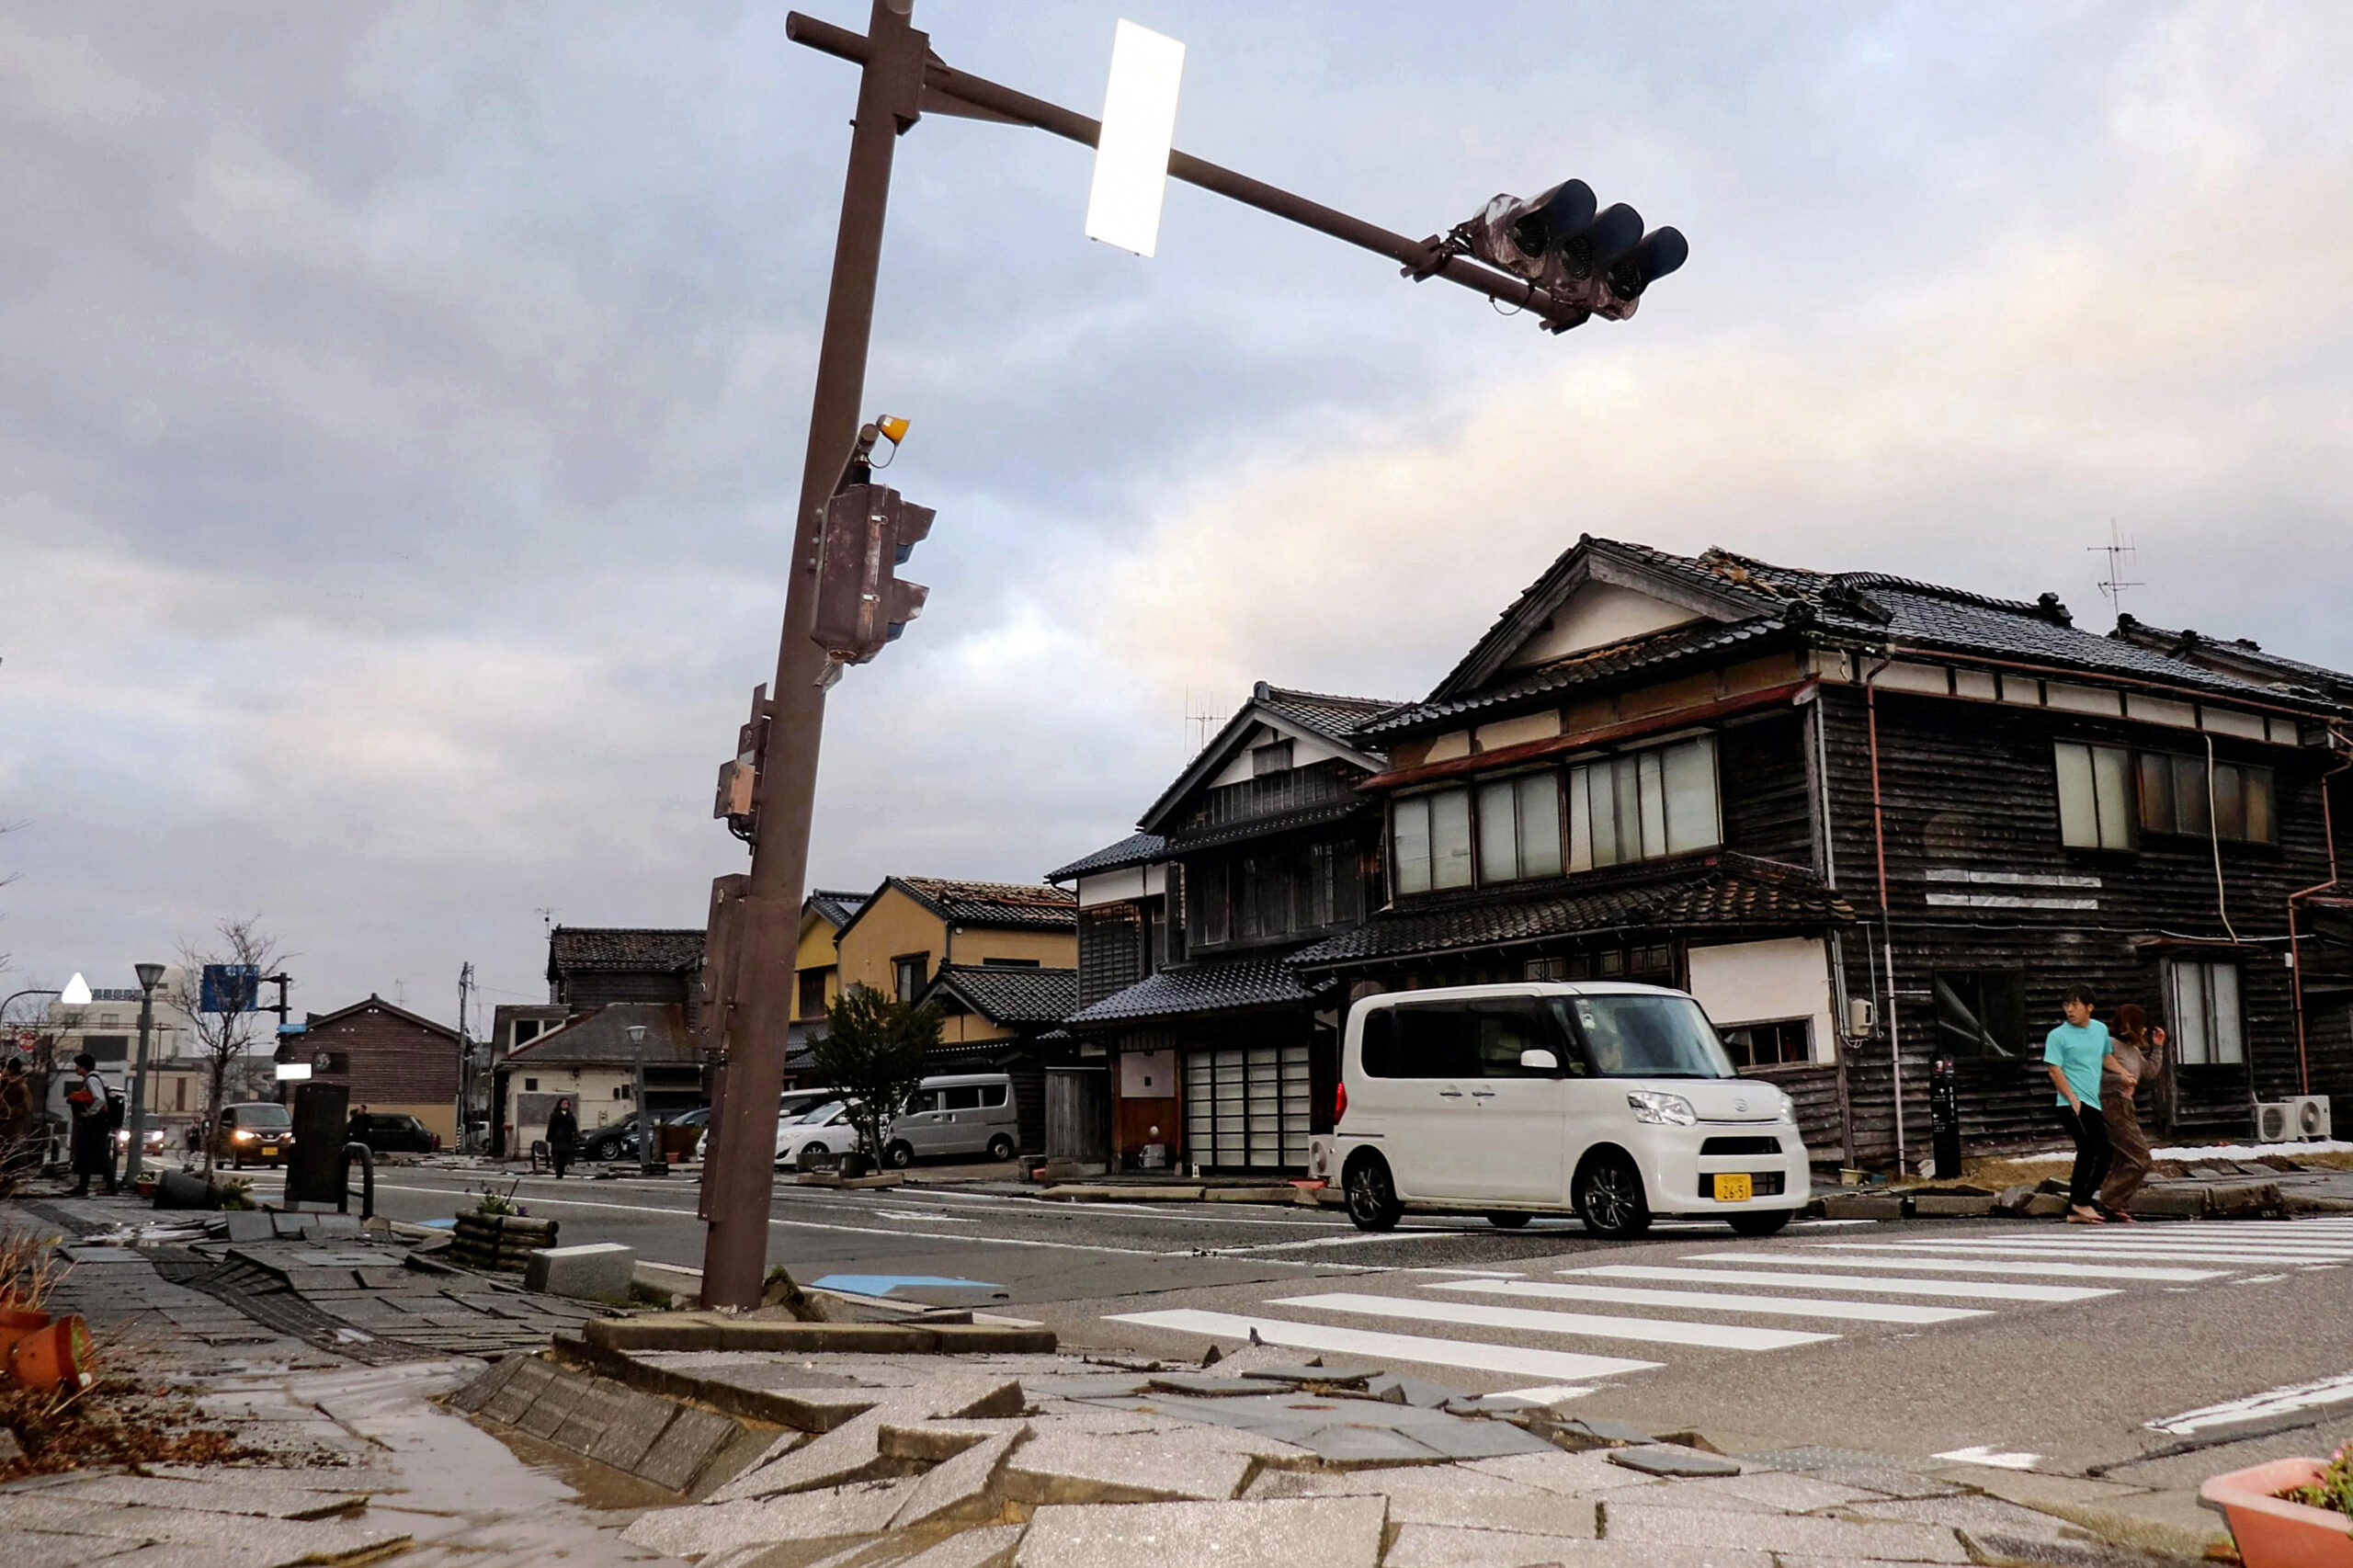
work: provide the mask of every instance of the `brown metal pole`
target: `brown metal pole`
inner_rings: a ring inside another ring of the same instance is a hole
[[[1488,267],[1468,256],[1442,252],[1432,241],[1413,239],[1180,151],[1171,151],[1168,176],[1392,259],[1416,275],[1440,277],[1555,324],[1573,325],[1586,319],[1587,309],[1557,301],[1528,280]],[[1035,128],[1089,147],[1097,144],[1099,121],[933,59],[926,64],[923,101],[936,112],[994,119]],[[871,51],[866,38],[798,12],[787,18],[788,39],[852,62],[865,62]]]
[[[758,1304],[766,1272],[775,1139],[785,1049],[795,994],[794,964],[824,712],[824,655],[811,640],[821,510],[838,484],[858,433],[895,136],[917,116],[926,40],[910,25],[911,0],[874,0],[849,156],[788,582],[788,592],[767,743],[756,786],[756,826],[740,946],[727,974],[723,1017],[726,1088],[710,1153],[716,1165],[704,1256],[703,1304],[748,1308]]]

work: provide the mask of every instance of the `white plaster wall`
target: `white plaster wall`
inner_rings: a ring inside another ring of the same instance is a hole
[[[1159,1051],[1125,1052],[1120,1058],[1119,1096],[1122,1098],[1165,1098],[1176,1096],[1176,1052],[1172,1049]]]
[[[1578,588],[1553,612],[1547,624],[1509,657],[1506,668],[1532,665],[1700,619],[1688,609],[1616,585],[1589,581]]]
[[[1815,1061],[1830,1061],[1834,1040],[1831,993],[1825,944],[1819,938],[1786,938],[1689,949],[1690,990],[1720,1028],[1798,1017],[1812,1017]]]
[[[1240,749],[1209,784],[1211,788],[1247,781],[1255,776],[1251,748],[1287,738],[1293,744],[1292,766],[1299,768],[1322,760],[1345,757],[1348,755],[1316,737],[1288,726],[1263,723],[1255,726]]]

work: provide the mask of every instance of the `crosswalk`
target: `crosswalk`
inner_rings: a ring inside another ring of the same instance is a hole
[[[1548,1401],[1592,1392],[1593,1381],[1658,1370],[1688,1352],[1753,1354],[1817,1346],[1857,1333],[1924,1332],[1985,1322],[1997,1314],[2123,1300],[2139,1291],[2194,1290],[2353,1264],[2353,1217],[2270,1221],[2188,1222],[2103,1230],[2006,1228],[1961,1235],[1894,1234],[1890,1240],[1783,1238],[1733,1251],[1719,1247],[1672,1254],[1666,1262],[1580,1263],[1536,1277],[1501,1268],[1398,1270],[1398,1293],[1358,1290],[1273,1295],[1250,1312],[1182,1308],[1114,1314],[1107,1321],[1226,1341],[1261,1343],[1388,1364],[1472,1370],[1539,1381]]]

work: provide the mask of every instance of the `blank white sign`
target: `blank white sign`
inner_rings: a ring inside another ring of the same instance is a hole
[[[1089,237],[1148,257],[1155,253],[1185,51],[1183,43],[1122,19],[1118,22],[1085,229]]]

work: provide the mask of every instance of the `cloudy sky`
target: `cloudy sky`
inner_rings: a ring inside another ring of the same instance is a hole
[[[2063,597],[2092,625],[2110,520],[2139,544],[2135,612],[2353,668],[2353,11],[2338,5],[1250,5],[1165,0],[920,0],[917,20],[949,61],[1092,113],[1121,13],[1188,44],[1179,145],[1415,235],[1574,174],[1689,234],[1693,259],[1629,321],[1552,338],[1468,294],[1180,186],[1150,262],[1084,240],[1087,153],[1037,132],[934,117],[901,142],[868,404],[915,421],[892,478],[939,515],[910,573],[934,592],[908,638],[835,689],[812,867],[821,884],[862,888],[892,871],[1027,880],[1124,833],[1190,749],[1187,710],[1228,710],[1255,679],[1380,697],[1422,694],[1509,598],[1581,531]],[[744,865],[708,802],[752,685],[769,675],[855,72],[785,40],[782,6],[207,4],[0,6],[0,813],[2,992],[84,971],[105,985],[228,915],[256,915],[296,957],[296,1005],[324,1010],[374,990],[448,1019],[468,959],[495,1002],[540,994],[542,909],[573,924],[696,924],[710,878]],[[858,0],[803,0],[830,20],[863,25]]]

